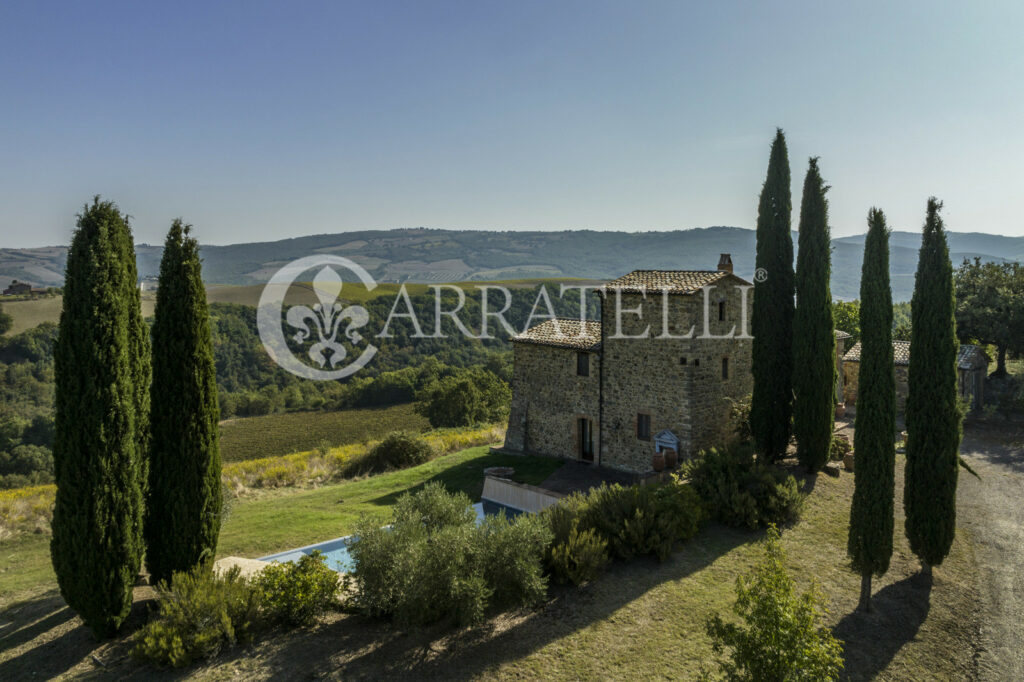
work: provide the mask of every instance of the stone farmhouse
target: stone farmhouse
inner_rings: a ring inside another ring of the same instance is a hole
[[[656,449],[674,448],[682,458],[726,441],[733,430],[730,399],[739,401],[752,391],[750,319],[753,285],[733,274],[730,254],[723,254],[715,271],[663,271],[637,270],[610,282],[598,294],[603,296],[602,320],[550,319],[512,338],[514,353],[513,396],[504,450],[579,460],[634,474],[650,473]]]
[[[3,290],[2,295],[6,296],[27,295],[44,295],[48,292],[46,288],[34,287],[29,283],[12,280],[9,286]]]
[[[968,344],[961,344],[957,357],[958,391],[961,398],[969,400],[970,410],[978,410],[983,406],[985,385],[988,366],[991,360],[980,346]],[[896,387],[897,408],[901,413],[904,409],[908,388],[908,374],[910,351],[910,343],[906,341],[893,340]],[[843,378],[845,403],[853,406],[857,400],[858,380],[861,345],[858,341],[843,357]]]

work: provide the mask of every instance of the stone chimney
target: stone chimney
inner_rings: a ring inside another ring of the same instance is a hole
[[[717,268],[718,271],[722,271],[730,273],[733,273],[733,266],[731,258],[731,254],[727,253],[720,254],[720,259]]]

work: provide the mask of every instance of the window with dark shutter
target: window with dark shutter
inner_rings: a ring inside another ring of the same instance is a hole
[[[577,375],[585,377],[589,375],[589,353],[577,353]]]
[[[725,305],[726,307],[725,301],[720,301],[718,304],[718,317],[719,321],[725,321]]]
[[[651,426],[650,415],[637,413],[637,439],[648,441],[651,439]]]

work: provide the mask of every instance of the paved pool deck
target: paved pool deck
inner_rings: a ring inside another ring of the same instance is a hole
[[[626,486],[639,482],[640,476],[616,470],[576,461],[568,461],[542,482],[539,487],[562,494],[570,494],[574,492],[585,492],[604,483],[612,484],[617,483]]]

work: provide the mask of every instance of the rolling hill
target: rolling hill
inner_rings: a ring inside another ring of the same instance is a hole
[[[634,269],[714,269],[720,253],[732,253],[737,274],[749,279],[754,272],[754,231],[737,227],[711,227],[666,232],[555,231],[535,232],[408,229],[316,235],[276,241],[202,247],[205,277],[210,285],[260,286],[282,265],[296,258],[318,253],[342,255],[362,265],[380,282],[408,282],[421,283],[565,278],[610,279]],[[66,258],[65,246],[28,249],[0,249],[0,286],[13,279],[49,286],[60,285]],[[991,261],[1024,260],[1024,237],[952,232],[949,237],[953,263],[976,257]],[[864,235],[833,239],[833,295],[847,300],[858,295]],[[920,238],[918,233],[893,232],[891,261],[894,301],[910,300]],[[161,248],[141,243],[136,249],[141,277],[157,275]]]

